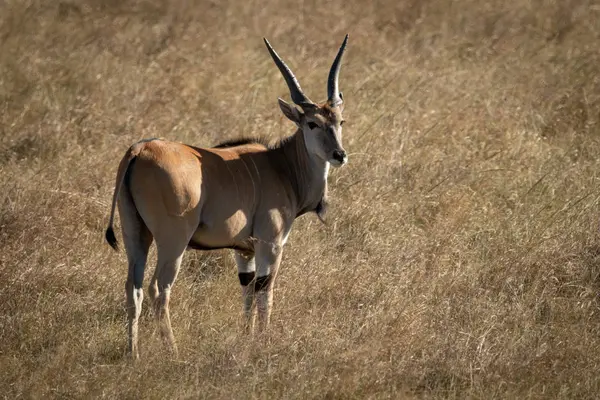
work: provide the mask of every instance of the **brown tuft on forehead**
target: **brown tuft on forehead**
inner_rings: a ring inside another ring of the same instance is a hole
[[[335,113],[335,111],[328,102],[326,102],[321,106],[322,112],[323,110],[324,115],[329,116],[333,116]]]
[[[341,116],[342,106],[331,107],[331,105],[327,102],[320,106],[320,114],[329,120],[333,120],[333,121],[342,119]]]

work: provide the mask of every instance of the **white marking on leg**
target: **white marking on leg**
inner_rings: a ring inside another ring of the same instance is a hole
[[[281,260],[282,252],[282,244],[276,243],[260,242],[256,248],[257,286],[255,295],[259,321],[259,330],[264,331],[269,324],[273,300],[273,287],[279,265]]]
[[[244,330],[247,332],[251,332],[254,324],[254,299],[255,295],[254,284],[255,273],[256,267],[254,254],[236,251],[235,254],[235,259],[241,286],[244,321]],[[249,279],[249,282],[242,282],[244,278]],[[247,274],[246,278],[242,274]]]
[[[265,290],[261,290],[256,293],[257,308],[258,314],[259,331],[262,332],[266,330],[270,323],[270,317],[272,308],[273,300],[273,288],[272,284]]]
[[[288,230],[286,234],[284,236],[282,240],[282,242],[281,246],[284,246],[287,242],[289,235],[291,231],[291,230],[292,229]]]
[[[173,354],[177,356],[177,348],[174,337],[170,319],[169,306],[170,295],[171,289],[177,277],[183,256],[183,251],[176,256],[169,253],[162,255],[159,247],[158,255],[157,276],[158,296],[155,302],[155,311],[161,335],[163,339]]]

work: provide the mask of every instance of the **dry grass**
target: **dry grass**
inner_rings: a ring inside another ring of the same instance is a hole
[[[8,0],[0,4],[0,393],[7,398],[83,397],[134,398],[524,398],[594,398],[600,389],[600,235],[598,231],[600,191],[600,6],[592,1],[446,1],[438,0],[374,1],[200,1]],[[172,315],[181,355],[177,361],[166,357],[146,307],[141,324],[143,361],[135,366],[125,360],[124,253],[115,254],[103,241],[116,165],[128,145],[141,138],[158,136],[204,146],[239,135],[263,133],[273,139],[293,132],[276,107],[276,96],[288,97],[285,84],[260,41],[266,35],[294,69],[310,97],[325,98],[326,73],[344,33],[352,35],[340,80],[346,103],[345,148],[351,153],[349,166],[331,173],[331,225],[323,228],[313,215],[298,220],[286,249],[277,288],[270,343],[254,342],[239,334],[240,300],[234,264],[228,252],[188,253],[173,294]]]

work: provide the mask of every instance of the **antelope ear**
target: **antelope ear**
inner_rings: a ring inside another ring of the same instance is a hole
[[[285,116],[290,120],[295,123],[295,124],[300,125],[301,116],[301,112],[295,107],[286,102],[282,99],[278,97],[278,101],[280,108]]]

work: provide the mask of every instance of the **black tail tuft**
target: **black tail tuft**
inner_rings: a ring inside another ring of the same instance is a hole
[[[114,250],[118,250],[118,244],[112,226],[109,226],[106,231],[105,236],[105,238],[108,243]]]

